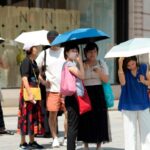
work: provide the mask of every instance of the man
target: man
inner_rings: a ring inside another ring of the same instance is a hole
[[[45,71],[46,77],[46,81],[47,79],[50,83],[50,88],[48,88],[46,89],[47,93],[46,104],[47,109],[49,112],[49,123],[51,132],[53,139],[52,147],[58,147],[60,146],[57,135],[57,115],[59,110],[62,109],[65,111],[65,116],[64,129],[65,127],[64,143],[62,144],[66,145],[67,123],[66,119],[67,117],[66,112],[63,101],[63,98],[61,98],[60,90],[60,86],[61,72],[64,61],[65,63],[64,54],[64,49],[57,46],[51,46],[50,48],[46,49],[46,73]],[[53,40],[54,40],[57,35],[58,37],[58,32],[54,31],[50,31],[47,35],[47,38],[50,44]],[[44,62],[44,51],[42,51],[37,58],[36,61],[39,67],[40,68],[41,68]]]

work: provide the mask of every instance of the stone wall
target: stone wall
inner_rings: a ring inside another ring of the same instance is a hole
[[[136,37],[150,37],[150,8],[149,10],[150,6],[150,0],[129,0],[129,37],[130,39]],[[146,63],[150,63],[150,57],[149,59],[150,55],[149,54],[146,54],[139,56],[139,61],[142,62]]]

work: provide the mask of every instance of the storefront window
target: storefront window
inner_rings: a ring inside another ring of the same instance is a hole
[[[22,52],[22,46],[12,41],[23,31],[29,31],[45,29],[48,30],[55,29],[61,33],[68,30],[75,28],[84,27],[95,27],[105,32],[110,35],[110,39],[104,40],[97,43],[99,47],[100,51],[98,58],[103,59],[105,54],[110,48],[114,44],[115,30],[115,0],[75,0],[77,1],[71,0],[56,0],[54,4],[52,0],[35,1],[31,0],[30,1],[20,0],[22,1],[14,0],[8,0],[6,4],[0,4],[6,6],[2,8],[0,5],[0,12],[2,16],[6,16],[0,19],[0,37],[6,38],[6,42],[0,45],[0,87],[7,88],[13,88],[20,87],[21,83],[19,71],[20,60],[21,60],[24,54]],[[112,60],[105,60],[108,64],[110,75],[110,79],[111,83],[115,83],[115,76],[114,78],[115,70],[115,66],[113,58]],[[23,6],[29,6],[29,4],[32,8],[25,7]],[[37,6],[39,8],[33,8]]]
[[[110,35],[110,39],[105,40],[98,42],[97,43],[99,47],[100,51],[98,58],[104,59],[104,56],[109,49],[114,45],[115,39],[115,0],[76,0],[76,3],[74,3],[74,0],[67,0],[67,8],[70,9],[76,9],[80,11],[80,27],[94,27],[99,29],[105,32]],[[115,63],[113,59],[112,60],[108,59],[105,59],[106,63],[108,64],[110,75],[110,81],[111,83],[115,83]]]

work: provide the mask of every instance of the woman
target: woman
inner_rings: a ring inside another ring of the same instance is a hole
[[[47,85],[47,83],[43,80],[39,76],[39,72],[35,59],[37,55],[37,48],[31,44],[29,44],[24,46],[24,50],[26,51],[27,56],[23,61],[21,64],[20,68],[20,72],[22,81],[22,86],[20,94],[19,108],[18,119],[18,131],[21,135],[21,138],[20,149],[24,149],[33,148],[41,149],[44,147],[40,145],[35,141],[34,140],[34,135],[37,134],[43,134],[44,132],[44,130],[42,126],[43,119],[41,113],[41,106],[40,101],[35,101],[32,93],[30,87],[37,87],[38,85],[38,79],[40,78],[41,82],[45,85]],[[23,88],[26,88],[29,98],[29,101],[24,101],[23,94]],[[25,135],[29,135],[29,144],[26,143]]]
[[[90,149],[88,147],[88,143],[96,143],[97,145],[96,149],[99,150],[101,149],[101,143],[109,142],[110,140],[109,121],[107,109],[105,100],[104,95],[103,87],[102,86],[102,82],[108,82],[108,69],[105,62],[101,60],[102,61],[98,61],[96,60],[98,53],[98,47],[94,42],[93,44],[92,42],[87,44],[84,50],[86,59],[84,63],[85,76],[84,83],[86,87],[89,96],[92,104],[92,111],[82,115],[80,118],[79,126],[78,139],[79,140],[84,142],[84,149],[86,150]]]
[[[146,64],[138,64],[136,56],[131,56],[133,57],[124,58],[120,58],[118,61],[119,66],[118,73],[119,79],[121,86],[121,94],[119,104],[119,110],[122,111],[123,116],[124,128],[125,149],[126,150],[137,150],[137,123],[139,124],[140,132],[140,150],[149,150],[150,148],[150,113],[149,111],[150,103],[147,90],[148,90],[148,86],[150,85],[150,75],[148,71],[148,68]]]
[[[79,112],[78,104],[75,96],[73,95],[74,96],[69,96],[65,97],[65,105],[67,110],[68,118],[68,125],[67,142],[67,150],[75,150],[75,143],[77,135],[78,130]],[[77,45],[74,45],[73,44],[65,46],[64,52],[64,56],[66,60],[66,65],[67,65],[69,70],[72,74],[76,76],[76,84],[82,84],[82,81],[84,77],[84,70],[82,61],[79,55],[79,49]],[[78,68],[76,64],[80,65],[79,66],[79,70]]]

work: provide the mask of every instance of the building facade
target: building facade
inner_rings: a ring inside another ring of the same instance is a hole
[[[5,1],[0,1],[0,13],[2,17],[0,17],[0,37],[6,38],[6,42],[0,45],[0,62],[2,61],[9,67],[5,68],[0,68],[0,87],[5,88],[16,88],[20,87],[20,81],[19,68],[20,58],[22,54],[22,45],[18,44],[13,41],[21,32],[26,31],[40,30],[43,29],[50,30],[54,29],[61,33],[75,28],[84,27],[95,27],[105,32],[110,35],[109,39],[97,42],[100,50],[98,57],[99,58],[103,59],[106,52],[113,46],[134,37],[150,37],[150,10],[149,8],[150,4],[150,0],[75,0],[77,1],[71,0],[7,0]],[[118,84],[117,75],[117,59],[106,59],[110,72],[110,82],[116,85]],[[149,63],[149,55],[147,54],[139,57],[139,61]]]

